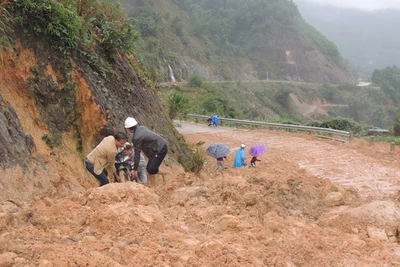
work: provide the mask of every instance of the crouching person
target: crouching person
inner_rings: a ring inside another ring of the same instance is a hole
[[[118,148],[122,148],[127,140],[127,135],[121,132],[113,136],[108,136],[103,139],[86,157],[85,162],[86,168],[100,183],[100,187],[109,183],[108,174],[106,167],[112,169],[114,175],[119,182],[119,177],[116,171],[115,164],[115,158],[118,152]]]
[[[140,153],[140,156],[139,165],[137,169],[137,174],[140,181],[141,182],[146,184],[147,182],[147,178],[146,167],[147,163],[142,153]],[[135,177],[134,165],[134,156],[135,154],[132,146],[129,142],[124,145],[124,149],[123,153],[129,157],[128,162],[132,167],[132,169],[131,173],[132,177]]]

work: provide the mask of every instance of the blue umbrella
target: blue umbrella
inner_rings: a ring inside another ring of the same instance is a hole
[[[230,152],[230,148],[226,144],[217,142],[219,143],[215,143],[209,146],[206,150],[209,156],[215,157],[216,158],[225,157]]]
[[[251,155],[256,157],[260,156],[266,152],[266,147],[260,144],[258,144],[254,145],[254,146],[250,148],[249,153]]]

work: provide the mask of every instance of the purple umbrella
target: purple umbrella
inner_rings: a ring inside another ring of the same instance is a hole
[[[250,148],[249,153],[251,155],[256,157],[260,156],[266,152],[266,147],[260,144],[258,144],[254,145],[254,146]]]

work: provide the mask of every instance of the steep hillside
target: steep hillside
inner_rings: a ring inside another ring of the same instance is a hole
[[[15,42],[2,51],[2,64],[0,68],[0,98],[1,102],[0,127],[0,160],[1,168],[0,173],[1,200],[13,197],[25,199],[49,196],[61,196],[88,186],[97,186],[95,179],[86,172],[83,163],[85,156],[100,142],[103,137],[124,130],[123,123],[127,116],[134,116],[142,124],[164,136],[168,140],[170,151],[166,163],[170,165],[182,164],[187,170],[191,161],[192,153],[173,126],[158,98],[157,94],[142,68],[133,56],[127,57],[120,50],[112,51],[105,49],[105,44],[93,42],[91,48],[83,43],[74,47],[67,42],[72,33],[67,26],[64,30],[67,35],[56,36],[37,30],[52,24],[45,24],[47,16],[37,17],[32,15],[41,8],[51,7],[51,16],[60,16],[65,12],[71,12],[54,2],[42,1],[35,6],[28,5],[30,1],[11,4],[8,8],[15,21],[29,20],[30,26],[10,23],[9,27],[15,32],[10,37]],[[61,28],[63,21],[51,22]],[[72,16],[75,20],[79,24],[79,17]]]
[[[211,1],[174,0],[158,1],[124,0],[125,7],[131,19],[143,37],[143,42],[138,48],[142,60],[147,67],[151,69],[161,77],[161,81],[171,81],[171,69],[177,81],[186,80],[193,74],[198,74],[207,80],[273,79],[300,81],[341,83],[345,82],[355,83],[355,77],[346,67],[335,45],[328,40],[303,20],[293,2],[284,0],[270,1],[227,1],[223,0]]]

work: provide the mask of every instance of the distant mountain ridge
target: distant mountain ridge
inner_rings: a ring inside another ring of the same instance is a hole
[[[170,81],[170,65],[177,81],[186,80],[190,75],[199,74],[204,80],[273,79],[296,81],[338,83],[356,83],[355,75],[349,70],[340,55],[335,45],[303,20],[293,2],[284,0],[269,1],[207,0],[168,0],[162,1],[124,0],[123,4],[127,13],[143,37],[143,44],[137,49],[137,54],[148,68],[154,70],[161,79],[161,82]]]
[[[369,77],[372,73],[374,69],[378,69],[394,65],[400,66],[400,39],[398,35],[398,26],[400,23],[400,10],[390,9],[371,12],[354,9],[338,8],[331,5],[320,5],[304,0],[296,0],[295,2],[303,18],[330,40],[335,43],[343,57],[347,59],[349,66],[357,71],[361,77]]]

